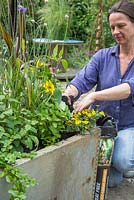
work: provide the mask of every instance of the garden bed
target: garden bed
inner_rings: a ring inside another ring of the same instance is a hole
[[[33,160],[27,159],[21,159],[17,161],[17,165],[23,167],[25,172],[31,175],[31,177],[36,178],[38,185],[28,189],[27,194],[27,200],[59,200],[69,200],[67,199],[80,200],[82,199],[87,200],[92,199],[95,183],[96,176],[97,158],[97,153],[99,140],[100,130],[99,128],[93,129],[93,134],[79,135],[74,136],[60,142],[55,145],[47,147],[43,149],[39,150],[37,156]],[[5,179],[1,179],[0,184],[0,188],[1,200],[9,200],[8,192],[9,186],[5,181]]]

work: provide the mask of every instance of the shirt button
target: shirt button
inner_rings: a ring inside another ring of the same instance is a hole
[[[120,109],[119,105],[118,107],[117,105],[116,110],[119,111]]]

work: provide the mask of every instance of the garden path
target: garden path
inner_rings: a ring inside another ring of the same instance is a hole
[[[107,196],[107,200],[134,200],[134,178],[132,179],[125,178],[121,184],[119,184],[121,185],[115,188],[109,188],[108,191]]]

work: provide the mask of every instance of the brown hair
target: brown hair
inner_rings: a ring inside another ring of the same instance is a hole
[[[130,21],[134,23],[134,3],[130,2],[126,0],[122,0],[114,4],[110,10],[108,12],[108,19],[109,21],[109,17],[112,13],[119,12],[120,12],[128,16],[130,20]]]

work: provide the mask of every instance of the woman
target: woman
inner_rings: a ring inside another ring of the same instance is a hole
[[[75,109],[75,112],[81,111],[82,109],[90,107],[94,108],[99,105],[99,109],[104,111],[106,114],[110,115],[117,121],[118,131],[118,135],[115,141],[115,146],[113,154],[112,165],[110,173],[109,183],[109,187],[114,187],[118,185],[123,179],[123,174],[129,170],[134,169],[134,3],[124,0],[117,3],[109,10],[108,15],[108,19],[112,34],[117,44],[116,46],[99,50],[92,58],[88,64],[82,69],[70,83],[64,92],[64,93],[68,98],[69,103],[70,101],[69,95],[73,95],[77,100],[81,94],[86,93],[96,86],[96,91],[88,93],[77,105]]]

